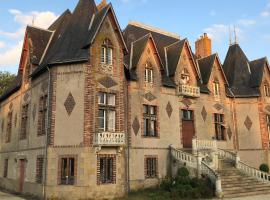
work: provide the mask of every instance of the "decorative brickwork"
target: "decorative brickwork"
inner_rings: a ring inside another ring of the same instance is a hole
[[[156,99],[156,97],[150,92],[146,93],[146,95],[145,93],[144,98],[150,102]]]
[[[252,122],[249,116],[247,116],[244,122],[245,127],[249,130],[250,130],[252,126]]]
[[[219,110],[223,109],[223,106],[221,105],[222,104],[216,103],[214,106],[215,109],[219,111]]]
[[[201,115],[205,123],[207,116],[207,112],[205,108],[205,106],[203,106],[201,113]]]
[[[115,184],[116,182],[116,155],[112,154],[98,154],[97,157],[97,183],[98,185],[103,184]]]
[[[190,99],[184,98],[182,101],[183,104],[187,107],[189,107],[192,103]]]
[[[116,86],[117,85],[117,81],[116,83],[112,78],[107,76],[108,77],[101,78],[98,82],[106,88],[110,88]]]
[[[70,92],[66,99],[64,105],[66,110],[69,116],[70,115],[71,115],[72,112],[76,104],[76,103],[72,94]]]
[[[171,117],[173,110],[172,106],[170,102],[168,102],[166,107],[166,111],[169,118]]]
[[[137,136],[138,133],[140,128],[140,124],[138,119],[136,116],[132,124],[132,127],[135,134]]]

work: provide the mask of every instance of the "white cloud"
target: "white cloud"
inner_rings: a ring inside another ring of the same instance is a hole
[[[240,25],[247,26],[255,25],[256,23],[256,21],[255,20],[245,19],[242,19],[238,20],[238,22]]]
[[[5,42],[1,41],[0,42],[0,49],[5,47],[6,46]]]
[[[16,45],[12,46],[6,51],[2,53],[0,53],[0,70],[2,67],[13,66],[17,66],[19,62],[20,57],[22,49],[23,41],[19,41]]]
[[[270,16],[270,12],[266,11],[264,11],[259,14],[263,17],[267,17]]]
[[[215,10],[211,10],[209,14],[209,15],[213,16],[217,16],[215,15],[217,14]]]
[[[230,36],[230,26],[232,27],[231,25],[219,24],[215,24],[209,27],[204,29],[203,31],[207,33],[212,39],[214,42],[221,43],[225,40],[228,40]],[[241,40],[242,36],[242,30],[238,27],[236,27],[235,30],[238,40],[240,38]],[[231,29],[231,33],[233,33],[233,29]]]
[[[10,46],[8,44],[5,44],[6,47],[9,46],[5,52],[0,53],[0,68],[7,67],[11,67],[18,66],[20,58],[23,42],[23,38],[25,33],[25,29],[27,25],[33,25],[42,28],[46,28],[58,17],[55,13],[48,11],[39,12],[35,11],[24,13],[22,11],[14,9],[10,9],[9,12],[13,17],[14,22],[16,22],[19,26],[19,28],[13,32],[9,32],[2,30],[0,30],[0,36],[2,36],[8,39],[12,39],[13,44],[15,40],[16,45]],[[1,47],[1,42],[0,44],[0,49]],[[3,43],[2,46],[4,45]]]

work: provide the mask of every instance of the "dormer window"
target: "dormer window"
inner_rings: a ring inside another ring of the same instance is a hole
[[[105,65],[112,65],[113,63],[113,46],[110,40],[109,39],[105,39],[102,45],[101,52],[101,63]]]
[[[145,73],[144,75],[146,84],[147,83],[151,83],[152,85],[153,81],[153,70],[152,66],[150,62],[147,62],[145,66]]]
[[[270,92],[268,83],[265,83],[264,86],[264,93],[266,97],[270,97]]]
[[[185,68],[184,68],[181,73],[181,79],[180,84],[181,84],[185,85],[189,83],[190,77],[188,70]]]

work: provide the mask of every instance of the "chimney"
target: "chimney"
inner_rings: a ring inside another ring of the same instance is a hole
[[[212,53],[212,42],[210,38],[208,37],[207,33],[205,33],[195,42],[196,56],[199,58],[203,58],[211,55]]]
[[[98,11],[102,10],[107,4],[107,1],[106,0],[102,0],[101,2],[97,7]]]

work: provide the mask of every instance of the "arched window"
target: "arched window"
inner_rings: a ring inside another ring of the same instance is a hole
[[[220,96],[219,83],[216,79],[213,83],[213,86],[214,96],[219,97]]]
[[[101,50],[101,63],[107,65],[112,65],[113,63],[113,46],[111,42],[107,37],[103,42]]]
[[[266,81],[264,84],[264,92],[265,96],[269,97],[270,95],[269,85]]]

